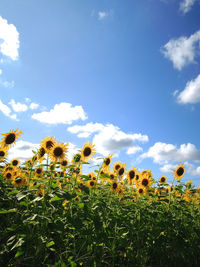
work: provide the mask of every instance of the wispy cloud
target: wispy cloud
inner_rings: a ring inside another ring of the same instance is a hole
[[[72,107],[72,104],[63,102],[64,103],[56,104],[54,107],[54,108],[49,111],[45,111],[38,113],[34,113],[32,116],[32,118],[42,123],[45,123],[53,125],[58,124],[70,124],[74,121],[81,119],[82,120],[86,120],[87,118],[86,114],[82,107],[83,106],[76,106]]]
[[[0,100],[0,111],[6,116],[14,120],[17,120],[17,118],[16,114],[10,114],[12,113],[10,108],[6,105]]]
[[[180,11],[184,14],[188,13],[189,12],[196,1],[197,0],[183,0],[180,4]]]
[[[0,81],[0,85],[6,88],[13,88],[15,84],[15,82],[14,81],[8,82],[10,81]]]
[[[98,19],[102,21],[103,20],[104,20],[109,17],[113,16],[113,12],[114,14],[113,10],[109,10],[111,11],[99,11],[98,14]]]
[[[172,61],[174,68],[180,70],[185,66],[191,63],[195,63],[195,58],[197,55],[200,49],[200,31],[197,31],[189,37],[188,38],[184,36],[181,37],[177,39],[172,39],[166,44],[161,49],[161,50],[165,57]]]

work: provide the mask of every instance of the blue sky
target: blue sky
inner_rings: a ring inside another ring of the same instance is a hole
[[[152,169],[155,179],[163,173],[170,177],[173,169],[180,163],[185,163],[187,170],[185,180],[192,178],[198,185],[200,174],[200,142],[199,138],[200,128],[199,120],[200,108],[200,2],[193,0],[141,0],[137,1],[105,0],[84,0],[71,1],[64,0],[20,1],[2,0],[0,6],[0,112],[1,133],[12,129],[19,128],[24,132],[23,136],[10,153],[9,158],[16,156],[22,159],[30,156],[30,151],[46,136],[55,136],[58,141],[70,142],[71,155],[87,141],[94,142],[99,153],[105,157],[109,152],[115,154],[114,160],[120,160],[127,163],[127,167],[136,166],[140,169]]]

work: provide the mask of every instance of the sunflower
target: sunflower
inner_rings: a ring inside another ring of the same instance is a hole
[[[95,148],[94,144],[90,144],[89,142],[87,143],[85,143],[81,151],[81,159],[86,162],[90,159],[91,159],[91,158],[95,152]]]
[[[135,184],[138,184],[140,180],[140,173],[139,172],[135,175],[134,182],[135,180]]]
[[[145,188],[148,188],[151,184],[151,179],[150,178],[142,177],[140,183],[141,186]]]
[[[15,167],[19,166],[20,163],[19,159],[16,158],[11,161],[11,165]]]
[[[12,181],[14,177],[13,172],[14,171],[6,171],[3,175],[4,179],[6,179],[8,181]]]
[[[113,166],[113,170],[114,172],[118,171],[118,168],[119,170],[121,166],[122,168],[122,164],[119,160],[118,162],[115,162]]]
[[[115,173],[110,171],[109,174],[109,175],[112,181],[113,180],[115,179]]]
[[[50,151],[55,144],[56,146],[56,142],[57,143],[55,138],[53,137],[45,137],[41,142],[41,147],[43,147],[47,152],[51,152]]]
[[[115,181],[113,181],[111,185],[112,192],[113,191],[117,191],[119,187],[119,184]]]
[[[39,167],[35,169],[35,173],[36,177],[40,177],[43,173],[43,169],[40,167]]]
[[[90,173],[87,174],[87,175],[90,179],[95,181],[96,179],[96,175],[92,172]]]
[[[146,191],[144,187],[143,186],[139,186],[137,189],[137,193],[140,195],[144,195]]]
[[[125,170],[126,164],[122,164],[121,167],[117,170],[117,174],[121,177],[120,178],[125,174],[126,168]]]
[[[46,151],[44,147],[40,147],[38,153],[37,157],[38,157],[39,162],[42,162],[44,160],[44,156],[46,153]]]
[[[112,160],[111,159],[113,156],[113,154],[110,154],[109,156],[105,158],[103,163],[102,166],[104,168],[110,169],[109,168],[110,164]]]
[[[95,181],[93,180],[89,180],[87,183],[87,184],[89,188],[93,188],[95,185]]]
[[[136,172],[135,169],[129,169],[128,173],[127,174],[128,181],[129,185],[132,185],[135,177],[136,176]]]
[[[167,177],[165,176],[161,176],[159,180],[160,185],[161,184],[165,184],[167,180]]]
[[[31,160],[33,165],[37,162],[38,156],[36,155],[34,155]]]
[[[175,170],[174,172],[174,176],[179,182],[180,180],[183,176],[185,172],[185,168],[183,163],[182,165],[178,166]]]
[[[68,164],[68,160],[66,159],[62,159],[64,160],[60,161],[61,168],[64,169]]]
[[[21,131],[17,132],[18,130],[17,128],[14,132],[14,130],[10,130],[8,133],[4,134],[1,134],[5,137],[3,137],[1,142],[0,145],[2,145],[2,147],[10,148],[12,145],[13,144],[15,143],[19,136],[23,134],[23,132]]]
[[[25,178],[23,173],[19,172],[15,175],[13,182],[12,180],[12,184],[16,187],[21,187],[27,185],[27,179]]]
[[[0,162],[5,161],[3,160],[7,157],[8,153],[8,150],[5,148],[1,147],[0,150]]]
[[[57,162],[58,160],[62,161],[66,156],[67,149],[68,145],[68,143],[64,144],[65,143],[57,143],[57,144],[53,146],[50,152],[50,156],[53,161]]]
[[[79,163],[81,159],[81,155],[82,154],[78,153],[74,155],[72,161],[72,163]]]

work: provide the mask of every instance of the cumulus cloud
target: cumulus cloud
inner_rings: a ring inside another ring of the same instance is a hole
[[[30,109],[33,110],[37,109],[39,106],[39,104],[32,102],[29,106]]]
[[[19,40],[19,34],[16,28],[13,24],[8,24],[8,21],[0,16],[0,40],[2,40],[0,43],[0,52],[4,55],[12,59],[13,60],[17,60],[18,58]]]
[[[1,110],[3,114],[8,117],[14,120],[17,120],[17,118],[16,114],[11,114],[11,110],[7,105],[3,104],[3,103],[0,99],[0,112]]]
[[[71,107],[73,106],[69,103],[62,102],[64,103],[56,104],[54,107],[54,108],[49,111],[45,111],[40,113],[34,113],[32,116],[33,119],[37,120],[42,123],[53,124],[70,124],[74,121],[81,119],[82,120],[86,120],[87,118],[86,114],[82,107],[83,106],[77,106]]]
[[[12,98],[11,101],[10,100],[9,105],[11,105],[12,109],[16,112],[24,112],[28,110],[28,106],[25,104],[19,102],[15,102],[14,98],[13,100]]]
[[[134,143],[139,142],[146,142],[148,141],[148,137],[149,136],[136,133],[132,134],[128,134],[120,130],[120,128],[111,124],[108,124],[104,125],[100,123],[88,123],[88,124],[81,126],[76,125],[68,128],[67,130],[72,133],[78,134],[78,137],[83,137],[87,138],[88,137],[92,134],[94,134],[93,138],[93,142],[95,145],[97,152],[103,155],[103,156],[107,156],[110,152],[118,156],[119,152],[123,149],[127,149],[131,148],[133,152],[133,147],[138,146]],[[137,147],[136,150],[138,149]],[[131,151],[130,149],[129,152]]]
[[[195,57],[200,47],[200,31],[197,31],[189,37],[188,38],[184,36],[183,36],[177,39],[171,39],[168,43],[164,45],[161,50],[165,57],[172,61],[174,68],[181,70],[184,66],[195,62]]]
[[[185,89],[178,94],[177,99],[178,103],[185,104],[189,103],[190,104],[194,104],[200,102],[200,73],[195,79],[188,82],[187,83]]]
[[[161,142],[157,142],[151,147],[149,149],[146,153],[144,153],[139,157],[142,158],[152,158],[155,163],[162,164],[167,164],[171,161],[176,162],[181,162],[190,160],[193,161],[200,162],[200,150],[197,149],[194,144],[189,143],[185,144],[181,144],[180,147],[178,147],[172,144],[163,143]]]
[[[141,151],[143,151],[142,147],[138,146],[134,146],[129,148],[128,149],[126,153],[129,155],[134,154],[135,154]]]
[[[189,12],[196,1],[197,0],[183,0],[180,4],[180,11],[184,14],[188,13]]]

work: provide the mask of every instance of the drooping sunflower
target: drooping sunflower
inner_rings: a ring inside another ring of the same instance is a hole
[[[19,166],[20,163],[19,159],[16,158],[11,161],[11,165],[15,167]]]
[[[17,128],[14,132],[14,130],[10,130],[8,133],[4,134],[1,134],[5,137],[3,137],[2,140],[0,144],[3,148],[10,148],[12,145],[13,144],[15,143],[19,136],[23,134],[23,132],[22,131],[18,131],[18,130]]]
[[[108,155],[106,158],[105,158],[103,163],[102,166],[104,168],[110,169],[109,168],[110,164],[112,160],[111,159],[113,156],[113,154]]]
[[[91,159],[93,155],[95,152],[95,148],[94,144],[90,144],[88,141],[87,143],[85,143],[81,151],[81,159],[86,162]]]
[[[50,156],[53,161],[57,162],[58,160],[61,161],[64,159],[65,159],[68,145],[68,143],[64,144],[65,143],[57,143],[57,144],[53,146],[50,152]]]
[[[41,142],[41,147],[42,147],[46,150],[44,151],[50,152],[50,151],[54,145],[56,145],[57,142],[55,138],[53,137],[45,137]]]
[[[5,161],[3,160],[7,157],[8,153],[8,150],[5,148],[1,147],[0,150],[0,162]]]
[[[174,176],[179,182],[181,178],[182,178],[185,173],[185,168],[183,163],[181,166],[181,164],[175,169],[174,174]]]
[[[119,171],[117,170],[119,169],[122,167],[122,163],[119,161],[118,161],[114,163],[113,167],[113,171],[115,172]]]
[[[165,184],[167,180],[167,177],[165,176],[161,176],[159,180],[160,185],[161,184]]]

